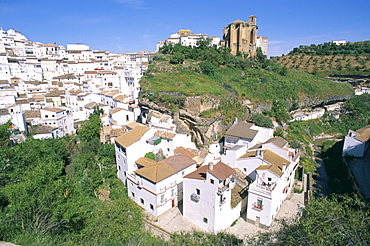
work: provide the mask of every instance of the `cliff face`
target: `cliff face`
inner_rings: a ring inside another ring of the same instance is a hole
[[[174,113],[169,109],[147,100],[141,100],[140,103],[142,107],[148,109],[148,115],[154,114],[156,112],[168,114],[173,116],[174,122],[177,128],[178,133],[190,134],[198,147],[208,147],[208,146],[212,140],[220,139],[232,123],[227,124],[223,123],[222,116],[214,118],[205,118],[199,117],[200,113],[211,108],[217,108],[220,104],[220,100],[216,98],[207,95],[205,96],[187,97],[184,104],[184,108]],[[323,104],[350,99],[353,95],[349,94],[345,95],[329,97],[325,99],[311,98],[303,94],[298,104],[298,108],[303,108],[312,107]],[[265,110],[271,110],[272,103],[259,103],[261,104],[248,105],[251,111],[258,112],[262,112]]]

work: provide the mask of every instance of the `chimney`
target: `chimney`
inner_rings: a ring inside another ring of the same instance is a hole
[[[214,166],[213,162],[209,162],[208,165],[208,170],[212,171],[213,170],[213,166]]]

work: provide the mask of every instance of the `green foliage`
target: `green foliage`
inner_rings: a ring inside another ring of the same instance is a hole
[[[252,122],[259,126],[270,128],[272,128],[274,127],[271,119],[265,115],[261,113],[253,113],[251,116]]]
[[[225,233],[209,234],[202,232],[194,231],[191,233],[182,233],[174,234],[171,236],[171,240],[166,244],[169,245],[182,245],[195,246],[202,245],[200,246],[217,245],[232,246],[243,245],[243,240],[237,239],[235,236]]]
[[[152,160],[156,161],[156,157],[154,153],[153,152],[149,152],[145,154],[144,157],[145,157]]]
[[[319,45],[312,44],[309,46],[304,46],[302,45],[298,47],[300,48],[295,48],[287,55],[295,54],[318,55],[318,56],[329,55],[342,55],[365,54],[365,53],[369,54],[370,52],[370,41],[365,41],[361,42],[349,43],[342,45],[337,45],[333,43],[329,43],[317,44]]]
[[[275,117],[277,121],[282,122],[286,122],[291,119],[291,117],[288,112],[288,104],[286,101],[280,100],[278,100],[273,103],[271,111],[266,111],[266,113],[272,117]]]
[[[90,115],[88,120],[83,122],[80,128],[77,133],[78,137],[83,141],[85,141],[87,142],[95,138],[99,138],[100,134],[101,126],[101,121],[99,116],[99,112],[97,109],[96,113],[94,113]]]
[[[8,130],[11,125],[11,123],[9,120],[7,123],[0,125],[0,146],[8,147],[10,143],[10,139],[9,138],[11,134],[12,133]]]
[[[368,245],[370,242],[370,212],[368,207],[356,197],[344,196],[333,196],[331,197],[318,200],[314,199],[310,201],[309,205],[303,209],[301,217],[297,216],[293,221],[281,221],[281,226],[279,230],[275,232],[271,232],[263,233],[254,238],[248,240],[249,245],[314,245]]]

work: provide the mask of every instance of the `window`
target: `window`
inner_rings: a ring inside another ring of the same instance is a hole
[[[144,205],[144,199],[142,198],[140,198],[140,203]]]
[[[204,223],[208,223],[208,219],[205,217],[203,217],[203,221]]]
[[[153,210],[154,210],[154,208],[153,204],[150,204],[150,209]]]
[[[247,168],[242,169],[245,171],[243,172],[247,172]]]
[[[131,192],[133,199],[135,197],[135,193],[133,192]]]
[[[210,179],[210,183],[213,184],[214,184],[214,180],[212,179]]]
[[[200,195],[200,190],[198,189],[196,189],[196,194],[199,195]]]
[[[45,115],[45,118],[48,118],[48,115]]]
[[[268,181],[271,181],[272,180],[269,176],[268,179]]]
[[[165,198],[163,193],[161,196],[161,202],[164,202]]]
[[[262,199],[257,199],[257,207],[262,209]]]
[[[129,121],[129,115],[126,115],[126,121]]]

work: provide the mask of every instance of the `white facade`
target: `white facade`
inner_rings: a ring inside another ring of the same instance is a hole
[[[356,131],[350,130],[349,130],[347,135],[345,136],[342,154],[343,158],[345,156],[363,157],[365,153],[368,148],[368,142],[369,138],[370,126],[366,126],[366,127],[360,129]]]

